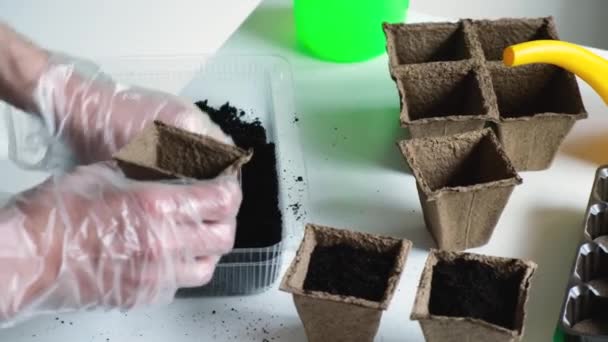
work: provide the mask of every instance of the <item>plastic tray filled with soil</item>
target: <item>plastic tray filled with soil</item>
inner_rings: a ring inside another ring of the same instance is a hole
[[[106,70],[120,81],[158,89],[179,95],[191,101],[208,114],[227,133],[231,135],[238,149],[228,151],[228,158],[213,161],[225,165],[235,164],[241,168],[241,182],[243,189],[243,202],[237,218],[237,232],[234,250],[220,260],[212,281],[204,287],[180,290],[179,295],[233,295],[257,293],[268,289],[277,280],[282,262],[282,253],[290,241],[298,242],[302,235],[307,207],[308,193],[305,168],[300,145],[298,127],[293,99],[293,87],[290,68],[287,62],[279,58],[266,56],[199,56],[134,58],[123,58],[102,63]],[[176,175],[198,171],[189,167],[186,162]],[[158,143],[171,140],[160,133]],[[207,144],[206,149],[218,150],[221,146]],[[189,151],[184,150],[183,154],[198,158]],[[163,173],[163,164],[155,170]]]
[[[599,342],[608,341],[608,164],[598,168],[593,185],[583,225],[581,241],[577,249],[564,300],[558,326],[560,331],[555,341],[591,342]]]
[[[479,254],[431,250],[421,277],[411,319],[419,321],[427,342],[460,342],[464,341],[495,342],[519,342],[523,336],[526,312],[526,305],[529,295],[530,283],[537,266],[530,261],[481,255]]]
[[[476,20],[464,19],[454,23],[384,24],[391,77],[395,80],[399,93],[401,109],[400,118],[401,125],[409,129],[412,138],[442,136],[466,132],[492,126],[495,130],[507,154],[518,171],[544,170],[550,166],[562,142],[576,121],[587,117],[578,86],[573,74],[557,67],[546,65],[534,65],[517,68],[510,68],[502,64],[502,51],[510,45],[538,39],[559,39],[553,17],[540,18],[521,18],[490,20]]]

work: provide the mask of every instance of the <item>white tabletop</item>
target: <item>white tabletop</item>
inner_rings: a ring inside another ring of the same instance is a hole
[[[433,244],[424,224],[413,176],[404,172],[404,163],[393,143],[404,135],[398,124],[398,99],[395,87],[389,77],[386,56],[358,64],[338,64],[323,62],[301,54],[294,48],[292,8],[285,1],[263,3],[220,51],[229,54],[272,54],[284,56],[293,66],[298,115],[301,120],[301,135],[308,171],[308,179],[311,202],[310,222],[408,238],[414,242],[404,275],[389,309],[384,315],[376,341],[423,341],[418,323],[409,320],[418,281],[428,250]],[[589,119],[576,123],[550,170],[523,173],[524,184],[515,189],[489,244],[473,251],[493,255],[531,259],[540,265],[532,287],[526,326],[526,341],[548,341],[553,333],[576,246],[581,235],[583,215],[596,166],[608,160],[601,147],[607,146],[608,109],[586,84],[580,83]],[[275,289],[251,297],[178,300],[170,306],[127,313],[81,313],[44,317],[0,332],[0,341],[264,341],[306,341],[303,329],[289,295]],[[423,21],[437,19],[411,12],[409,21]],[[292,258],[294,252],[287,252],[285,264]],[[607,58],[608,52],[600,52]]]
[[[0,20],[4,20],[31,39],[51,49],[74,55],[92,58],[114,56],[191,54],[210,53],[217,50],[262,0],[170,0],[105,0],[101,2],[93,0],[62,0],[54,1],[20,0],[18,2],[8,1],[0,1]]]

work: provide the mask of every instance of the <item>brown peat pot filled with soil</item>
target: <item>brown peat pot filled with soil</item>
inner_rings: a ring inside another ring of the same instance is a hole
[[[486,256],[477,254],[431,250],[421,277],[411,319],[419,321],[427,342],[460,342],[464,341],[487,342],[511,342],[520,341],[524,333],[525,311],[531,279],[537,267],[533,262],[514,259]]]
[[[460,63],[430,64],[416,65],[396,71],[395,76],[401,101],[400,105],[401,109],[400,120],[402,126],[408,128],[412,138],[419,138],[457,134],[469,131],[483,129],[488,122],[496,120],[495,97],[491,90],[491,83],[490,76],[487,70],[469,62],[458,62]]]
[[[178,178],[209,179],[214,178],[225,172],[238,172],[242,166],[250,160],[251,152],[221,142],[209,137],[193,133],[156,121],[149,125],[131,141],[114,155],[114,158],[127,177],[139,180],[162,180]]]
[[[488,242],[504,208],[515,186],[522,183],[521,179],[505,154],[492,130],[486,129],[450,136],[407,140],[399,142],[399,147],[415,177],[425,221],[427,228],[431,233],[440,249],[458,251],[481,246]]]
[[[304,325],[308,339],[310,342],[339,341],[373,341],[378,329],[383,311],[387,309],[401,276],[411,245],[411,241],[314,225],[307,225],[304,238],[293,261],[285,274],[281,287],[282,291],[292,293],[298,313]]]

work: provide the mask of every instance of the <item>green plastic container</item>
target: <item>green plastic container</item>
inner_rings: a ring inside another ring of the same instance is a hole
[[[311,54],[322,59],[340,62],[352,62],[368,60],[385,52],[385,38],[381,26],[383,22],[397,23],[405,21],[409,0],[294,0],[294,13],[298,43],[302,49]]]

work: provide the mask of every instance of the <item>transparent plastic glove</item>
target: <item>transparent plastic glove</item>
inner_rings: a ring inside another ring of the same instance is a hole
[[[110,159],[113,154],[126,144],[147,125],[156,119],[193,132],[211,136],[221,141],[230,143],[231,139],[225,135],[217,125],[212,122],[208,116],[191,103],[171,94],[118,83],[102,72],[98,66],[90,62],[55,54],[50,57],[47,66],[40,76],[33,93],[34,112],[39,114],[48,133],[46,138],[35,143],[51,146],[46,164],[54,164],[48,160],[60,160],[70,156],[75,164],[86,164]],[[50,165],[42,168],[51,168],[55,165]],[[26,143],[23,149],[29,149]]]
[[[192,104],[174,95],[115,82],[93,63],[53,54],[46,69],[40,77],[34,93],[34,102],[47,127],[56,139],[66,141],[81,162],[86,163],[110,159],[111,155],[127,143],[148,124],[155,119],[194,132],[208,135],[223,141],[229,141],[228,137],[208,117]]]
[[[155,119],[196,133],[205,134],[226,142],[231,141],[209,117],[190,102],[170,94],[119,83],[103,72],[100,67],[91,62],[46,51],[0,22],[0,98],[14,106],[6,110],[10,139],[9,156],[19,164],[25,167],[48,169],[55,168],[66,159],[70,159],[72,164],[85,164],[107,160],[145,126]]]
[[[42,313],[102,307],[128,309],[142,305],[169,302],[179,287],[200,286],[210,280],[219,257],[233,247],[237,211],[241,201],[240,187],[235,177],[229,176],[187,185],[139,182],[126,179],[109,163],[97,163],[79,167],[69,174],[54,176],[41,185],[14,198],[9,205],[0,211],[0,325],[7,326]]]

